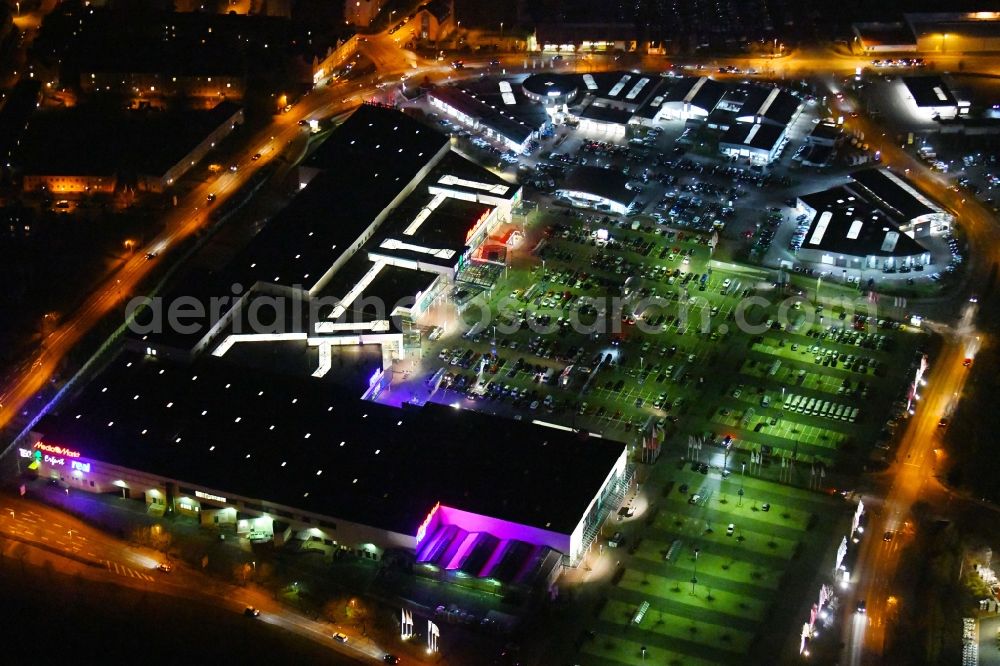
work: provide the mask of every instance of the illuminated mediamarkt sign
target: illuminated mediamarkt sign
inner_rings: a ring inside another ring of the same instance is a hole
[[[416,536],[416,543],[419,545],[427,535],[427,530],[431,523],[435,515],[440,508],[440,502],[437,502],[432,508],[418,529]]]
[[[492,209],[484,212],[467,232],[466,243],[470,242],[479,230],[481,226],[492,213]]]
[[[32,450],[21,448],[17,449],[21,458],[34,458],[35,464],[44,463],[53,466],[66,466],[67,457],[70,459],[70,467],[75,471],[87,473],[91,472],[91,464],[76,460],[82,456],[81,452],[63,447],[42,442],[36,442]]]
[[[57,455],[72,458],[79,458],[82,454],[78,451],[73,450],[60,446],[47,444],[43,442],[38,442],[34,444],[34,449],[42,451],[43,453]]]

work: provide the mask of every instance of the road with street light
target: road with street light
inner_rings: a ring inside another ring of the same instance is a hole
[[[892,582],[906,536],[905,523],[913,505],[918,499],[942,508],[950,495],[937,478],[936,451],[940,445],[939,420],[951,411],[961,395],[970,370],[963,362],[971,341],[982,335],[974,329],[975,307],[969,304],[952,314],[956,322],[937,327],[942,334],[942,344],[931,364],[915,413],[908,421],[900,439],[895,460],[880,480],[880,497],[872,498],[868,524],[855,569],[852,599],[866,602],[866,614],[855,613],[855,603],[845,604],[847,662],[851,664],[877,663],[885,648],[887,630],[896,612],[897,599],[892,595]],[[955,214],[969,241],[971,250],[966,285],[988,285],[992,270],[1000,259],[1000,228],[991,214],[978,202],[950,189],[948,182],[887,138],[883,129],[868,118],[861,116],[848,120],[848,128],[862,130],[874,150],[881,150],[884,164],[907,176],[938,202]],[[884,532],[902,530],[899,538],[883,541]],[[963,303],[966,299],[956,298],[951,303]]]
[[[168,561],[163,554],[148,548],[138,548],[105,533],[53,507],[26,499],[4,496],[0,500],[0,561],[20,561],[27,565],[48,567],[60,573],[148,592],[195,600],[241,615],[248,605],[261,610],[257,620],[279,627],[360,663],[381,663],[386,651],[369,638],[360,636],[352,628],[332,625],[324,620],[313,620],[282,605],[269,594],[256,586],[237,586],[212,579],[177,562],[171,563],[171,571],[161,571],[158,566]],[[344,632],[350,637],[346,643],[335,642],[331,637],[334,631]]]

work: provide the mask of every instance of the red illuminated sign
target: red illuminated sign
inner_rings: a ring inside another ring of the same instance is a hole
[[[78,451],[68,449],[60,446],[47,444],[43,442],[38,442],[34,444],[34,449],[39,450],[46,453],[63,456],[71,458],[79,458],[82,454]]]
[[[419,527],[416,536],[416,540],[418,544],[425,538],[427,530],[440,506],[440,502],[437,502],[425,518],[421,525]]]
[[[474,224],[467,233],[466,242],[467,243],[470,241],[488,217],[492,211],[487,209]]]

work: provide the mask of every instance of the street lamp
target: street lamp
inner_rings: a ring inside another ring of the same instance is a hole
[[[741,479],[740,477],[741,484],[737,494],[738,494],[738,506],[742,506],[742,499],[744,495],[744,482],[746,462],[741,463]]]
[[[694,548],[694,562],[693,575],[691,581],[692,586],[691,589],[691,595],[695,595],[695,585],[697,582],[697,563],[700,552],[700,548]]]

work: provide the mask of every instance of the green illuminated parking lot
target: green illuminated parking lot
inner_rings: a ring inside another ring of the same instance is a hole
[[[593,213],[557,208],[528,215],[525,244],[511,253],[506,268],[482,271],[454,291],[455,323],[421,349],[422,359],[405,388],[414,398],[571,427],[640,446],[645,438],[663,443],[656,464],[651,454],[634,454],[641,493],[629,499],[636,514],[619,522],[613,516],[596,542],[586,566],[609,572],[605,593],[575,640],[579,664],[744,663],[747,655],[775,653],[774,641],[787,642],[801,624],[803,610],[777,600],[811,598],[820,563],[829,549],[846,505],[825,478],[828,470],[861,468],[886,424],[880,416],[899,409],[903,373],[913,361],[922,336],[892,321],[860,317],[865,305],[838,301],[846,292],[840,288],[818,293],[780,284],[763,271],[713,259],[709,234],[673,230],[636,217],[621,223]],[[613,548],[609,537],[620,530],[624,542]]]

